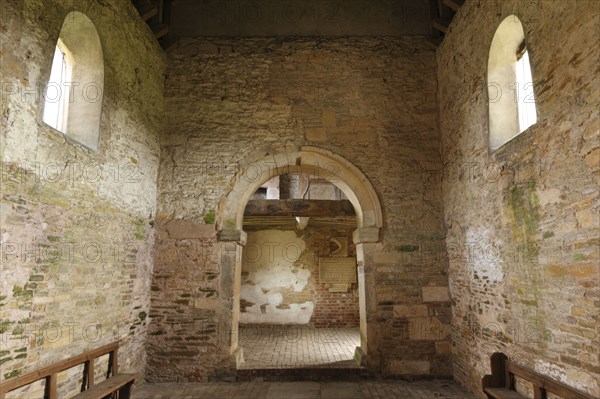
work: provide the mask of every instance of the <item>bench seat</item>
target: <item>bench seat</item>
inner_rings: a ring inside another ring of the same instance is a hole
[[[483,391],[489,395],[496,399],[528,399],[523,396],[516,391],[504,388],[487,388]]]
[[[83,374],[79,381],[81,393],[73,397],[79,399],[99,399],[108,398],[129,399],[135,378],[135,374],[118,373],[118,355],[119,341],[88,351],[81,354],[44,367],[35,371],[0,382],[0,399],[5,399],[7,393],[39,381],[44,381],[45,389],[44,399],[59,399],[58,393],[59,391],[58,374],[79,365],[83,365]],[[95,363],[98,358],[108,354],[108,364],[107,371],[103,374],[107,379],[96,384],[94,383],[95,371]]]
[[[532,387],[534,398],[539,399],[546,399],[549,392],[563,399],[600,399],[585,392],[580,391],[560,381],[557,381],[509,360],[507,356],[500,352],[492,353],[490,360],[490,364],[492,373],[482,378],[482,389],[488,399],[526,399],[528,398],[516,392],[517,378],[527,381]]]
[[[72,399],[100,399],[118,390],[124,388],[130,390],[135,378],[135,374],[127,374],[123,373],[114,375],[107,379],[74,396]]]

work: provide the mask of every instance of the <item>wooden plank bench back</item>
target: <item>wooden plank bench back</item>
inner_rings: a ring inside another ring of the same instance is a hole
[[[495,353],[490,357],[492,374],[484,376],[482,380],[482,389],[489,399],[528,399],[516,392],[516,376],[530,382],[533,386],[534,399],[547,399],[549,392],[557,395],[564,399],[600,399],[589,394],[577,390],[567,385],[549,378],[534,371],[528,369],[510,361],[506,355],[502,353]]]
[[[79,365],[84,365],[81,393],[76,395],[72,399],[90,399],[95,398],[99,399],[116,392],[115,397],[119,399],[129,399],[131,388],[135,379],[135,374],[118,374],[118,341],[99,348],[95,349],[24,375],[0,383],[0,399],[5,399],[5,395],[9,392],[41,380],[45,380],[45,388],[44,399],[58,399],[57,386],[58,373]],[[94,381],[94,360],[106,354],[109,354],[108,369],[106,375],[107,379],[96,385]]]

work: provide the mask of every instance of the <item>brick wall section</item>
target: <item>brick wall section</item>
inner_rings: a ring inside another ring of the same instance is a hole
[[[328,286],[320,283],[319,268],[320,258],[330,258],[331,245],[329,240],[333,237],[346,237],[348,241],[348,257],[356,257],[354,244],[352,242],[352,233],[355,227],[336,228],[319,225],[314,225],[310,222],[304,230],[271,229],[267,232],[278,234],[293,231],[295,235],[304,242],[305,248],[302,252],[296,245],[292,246],[284,240],[277,243],[273,235],[267,237],[268,243],[253,237],[254,231],[247,229],[249,243],[245,246],[251,251],[251,257],[257,256],[259,251],[279,256],[283,252],[288,252],[283,256],[291,261],[289,269],[273,271],[268,269],[276,264],[280,267],[283,262],[277,261],[271,264],[265,264],[261,267],[262,291],[265,296],[277,293],[282,295],[282,301],[275,310],[267,306],[263,315],[256,322],[273,323],[280,318],[269,318],[268,313],[273,311],[287,314],[288,323],[308,324],[317,327],[359,327],[358,284],[352,284],[347,292],[330,292]],[[254,281],[256,274],[249,272],[245,262],[242,267],[242,286],[246,285],[252,296],[260,283]],[[282,272],[286,275],[288,271],[297,274],[296,287],[303,287],[298,291],[290,286],[291,281],[285,278],[285,284],[278,287],[272,287],[273,283],[282,281]],[[306,306],[306,320],[303,320],[302,310],[291,309],[290,305],[296,304],[301,306],[306,303],[312,304],[312,311]],[[254,305],[253,312],[258,313],[260,303],[245,303],[241,311],[247,311],[246,307]],[[252,323],[245,320],[242,315],[241,323]],[[267,260],[262,257],[261,262]],[[242,293],[242,299],[246,299]]]
[[[359,316],[358,300],[359,300],[357,285],[353,284],[351,289],[346,293],[331,292],[322,289],[315,291],[315,297],[316,307],[309,323],[318,328],[334,328],[357,327],[360,321]]]
[[[153,353],[148,359],[147,374],[162,376],[156,380],[176,381],[184,372],[192,379],[201,379],[205,373],[199,366],[192,366],[185,362],[188,358],[217,351],[219,347],[217,331],[223,331],[224,320],[219,319],[219,308],[206,305],[214,303],[214,298],[218,296],[219,258],[215,232],[212,225],[199,226],[179,221],[170,221],[157,231],[154,262],[154,273],[151,288],[151,298],[153,305],[149,314],[151,322],[149,329],[148,352]]]
[[[14,377],[119,339],[123,342],[119,358],[122,371],[142,373],[145,365],[145,347],[150,297],[149,290],[153,261],[150,252],[153,246],[154,234],[150,222],[155,212],[165,59],[164,54],[130,4],[121,1],[77,2],[28,0],[1,2],[2,59],[0,72],[3,88],[1,109],[2,195],[1,202],[2,250],[0,288],[0,379]],[[99,151],[95,153],[69,142],[42,122],[42,99],[40,88],[47,83],[57,38],[66,14],[74,9],[85,13],[95,24],[103,46],[105,69],[105,86]],[[61,387],[76,389],[75,379],[60,381]],[[23,397],[38,397],[36,393],[30,392]],[[61,388],[60,397],[68,393]]]
[[[475,392],[480,392],[481,377],[489,371],[489,357],[493,351],[502,351],[526,366],[597,396],[600,392],[599,333],[600,290],[599,285],[599,222],[598,208],[600,157],[598,120],[600,47],[597,37],[600,26],[597,3],[592,1],[568,2],[546,1],[467,1],[455,18],[447,38],[437,52],[440,114],[445,169],[443,187],[453,305],[454,377]],[[503,19],[514,12],[524,25],[532,66],[538,117],[538,123],[490,155],[487,145],[488,129],[486,91],[486,72],[489,47],[496,28]]]
[[[316,281],[314,291],[312,293],[315,303],[314,311],[310,321],[310,324],[316,327],[358,327],[360,322],[358,300],[359,300],[358,289],[358,284],[352,284],[352,287],[345,293],[330,292],[325,285],[318,283],[318,276],[319,268],[315,263],[315,275]],[[319,257],[328,257],[330,253],[330,247],[329,238],[334,237],[342,237],[346,236],[348,239],[348,257],[356,257],[355,246],[352,241],[352,234],[353,228],[347,229],[333,229],[315,228],[312,238],[309,242],[311,249],[318,255],[314,258],[316,263],[318,262]]]
[[[167,129],[161,141],[161,161],[159,181],[159,233],[172,219],[199,224],[209,223],[239,166],[261,158],[273,151],[312,145],[330,150],[349,160],[365,174],[377,192],[383,208],[385,224],[375,268],[375,285],[366,288],[375,293],[378,306],[371,322],[380,324],[383,345],[369,349],[383,356],[382,369],[392,373],[451,375],[445,331],[450,319],[448,295],[430,296],[426,287],[447,287],[440,179],[441,168],[436,100],[435,55],[422,38],[261,39],[232,39],[198,38],[181,40],[169,52],[166,92]],[[208,349],[188,339],[199,336],[193,325],[181,322],[204,317],[208,309],[222,309],[232,306],[216,294],[209,299],[202,293],[195,293],[203,303],[198,307],[180,307],[169,292],[160,288],[153,295],[153,330],[163,330],[166,325],[180,325],[178,346],[189,349],[185,357],[168,354],[176,339],[169,334],[153,336],[149,346],[149,358],[157,367],[149,367],[148,380],[204,379],[232,371],[226,342],[230,327],[225,323],[222,331],[207,331],[200,335],[205,342],[218,342]],[[171,261],[160,264],[156,261],[157,273],[167,272],[173,278],[185,281],[190,269]],[[211,273],[221,261],[214,254],[204,258],[190,254],[198,273]],[[184,245],[186,240],[162,241],[159,237],[156,248],[156,260]],[[436,334],[426,334],[430,326]]]

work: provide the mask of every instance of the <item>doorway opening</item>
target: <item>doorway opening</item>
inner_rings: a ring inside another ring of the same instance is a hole
[[[274,177],[258,188],[246,206],[243,227],[247,235],[242,257],[240,300],[239,345],[243,350],[243,360],[238,367],[242,369],[303,368],[347,368],[360,367],[354,358],[356,348],[360,346],[360,319],[358,281],[356,263],[356,249],[351,237],[358,224],[353,206],[341,190],[331,182],[318,176],[300,173],[292,173]]]
[[[230,353],[237,369],[254,368],[355,367],[359,365],[374,369],[379,366],[379,332],[374,328],[376,303],[373,295],[374,287],[373,258],[382,225],[381,208],[376,194],[366,177],[350,162],[328,151],[312,147],[303,147],[299,150],[271,155],[243,167],[231,182],[228,193],[220,203],[217,218],[221,251],[221,292],[231,303]],[[331,344],[331,356],[315,356],[327,343]],[[279,199],[269,199],[276,192]],[[345,349],[336,348],[342,341]],[[273,356],[275,348],[283,348]]]

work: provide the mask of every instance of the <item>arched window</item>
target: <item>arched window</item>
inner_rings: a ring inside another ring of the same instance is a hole
[[[511,15],[502,21],[494,35],[490,49],[488,61],[489,132],[489,144],[492,150],[498,148],[537,122],[532,75],[523,27],[517,16]]]
[[[104,83],[104,69],[103,52],[98,33],[92,21],[83,13],[75,11],[68,14],[63,24],[55,50],[49,81],[44,94],[44,103],[43,121],[50,126],[77,142],[84,145],[94,151],[98,150]]]

